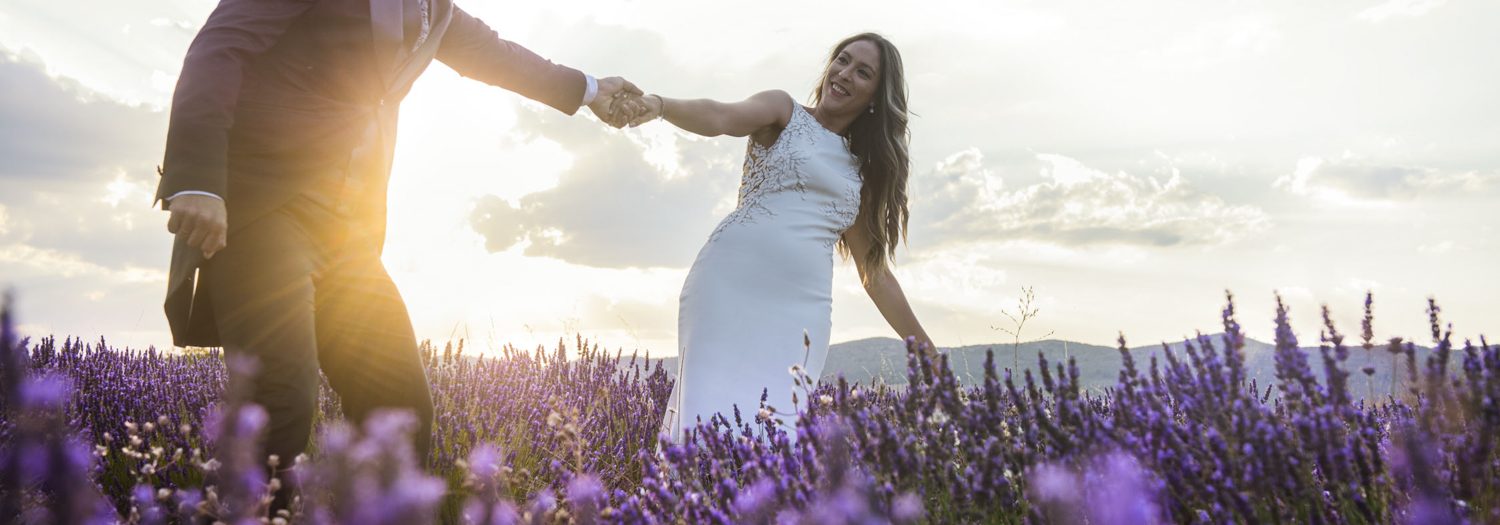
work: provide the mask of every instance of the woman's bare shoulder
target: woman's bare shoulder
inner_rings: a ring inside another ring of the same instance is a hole
[[[781,132],[790,123],[796,102],[789,93],[783,90],[766,90],[751,96],[748,101],[756,105],[759,111],[763,111],[768,115],[773,116],[772,123],[753,132],[751,138],[759,144],[768,147],[775,143]]]

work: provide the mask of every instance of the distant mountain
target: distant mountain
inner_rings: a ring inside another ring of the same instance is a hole
[[[1080,382],[1086,389],[1101,390],[1115,385],[1123,363],[1117,348],[1050,339],[1022,343],[1016,346],[1006,343],[975,345],[942,349],[961,384],[977,384],[983,381],[983,366],[988,352],[993,350],[996,368],[1003,375],[1005,369],[1013,367],[1018,353],[1020,368],[1035,370],[1038,365],[1038,354],[1044,355],[1053,371],[1070,356],[1076,361],[1080,374]],[[850,383],[902,385],[907,384],[905,343],[893,338],[868,338],[831,345],[823,374],[824,379],[832,379],[842,374]],[[1381,345],[1368,352],[1357,346],[1351,346],[1343,368],[1351,374],[1349,381],[1351,391],[1360,398],[1372,391],[1378,397],[1391,393],[1392,355]],[[1245,348],[1247,378],[1256,380],[1262,388],[1275,383],[1275,345],[1247,338]],[[1164,368],[1166,364],[1162,344],[1131,348],[1130,352],[1140,370],[1147,374],[1154,356]],[[1308,356],[1308,366],[1320,380],[1324,379],[1323,361],[1318,347],[1303,347]],[[1167,344],[1177,358],[1186,361],[1187,357],[1183,342]],[[1418,371],[1425,369],[1429,348],[1419,347],[1417,351]],[[1462,351],[1456,351],[1451,359],[1450,370],[1461,371]],[[661,359],[670,376],[676,374],[676,357]],[[1397,361],[1403,385],[1406,381],[1407,365],[1403,354]],[[1221,347],[1221,335],[1210,336],[1216,348]],[[1372,367],[1375,374],[1368,376],[1362,371],[1367,366]],[[1018,384],[1024,375],[1018,372],[1015,376]]]

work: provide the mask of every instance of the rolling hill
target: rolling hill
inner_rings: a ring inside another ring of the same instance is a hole
[[[1039,354],[1044,355],[1053,369],[1069,357],[1076,359],[1082,385],[1088,389],[1100,390],[1115,385],[1123,364],[1117,348],[1050,339],[1022,343],[1014,348],[1011,344],[985,344],[943,349],[961,383],[970,385],[982,382],[986,353],[993,350],[997,369],[1002,373],[1014,363],[1013,353],[1019,353],[1020,368],[1036,370]],[[842,375],[852,383],[906,385],[906,355],[903,343],[895,338],[868,338],[831,345],[822,379],[827,380]],[[1350,387],[1354,395],[1361,397],[1373,391],[1377,397],[1391,393],[1392,355],[1381,345],[1368,352],[1357,346],[1351,346],[1344,368],[1351,373]],[[1276,382],[1274,345],[1247,338],[1245,349],[1247,378],[1255,380],[1263,387]],[[1130,348],[1130,352],[1143,372],[1148,370],[1153,356],[1165,366],[1162,344]],[[1325,374],[1319,347],[1302,347],[1307,354],[1309,366],[1321,380]],[[1418,370],[1424,369],[1430,348],[1417,347]],[[1187,360],[1182,342],[1167,344],[1179,359]],[[1449,365],[1452,370],[1461,370],[1462,352],[1455,352]],[[671,375],[675,374],[676,357],[661,359]],[[1395,362],[1405,382],[1407,367],[1404,356]],[[1368,365],[1375,372],[1368,376],[1362,371]],[[1220,336],[1212,335],[1215,345],[1219,346]]]

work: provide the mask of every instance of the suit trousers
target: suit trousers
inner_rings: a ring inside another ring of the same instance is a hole
[[[226,247],[202,268],[203,283],[209,287],[225,354],[252,356],[257,363],[252,400],[265,408],[269,416],[265,450],[280,457],[283,468],[307,448],[318,406],[320,368],[340,400],[345,416],[357,424],[377,409],[392,408],[412,410],[418,422],[415,438],[416,457],[424,461],[429,446],[434,407],[408,311],[380,259],[384,224],[361,224],[358,219],[339,214],[325,199],[303,195],[230,234]]]

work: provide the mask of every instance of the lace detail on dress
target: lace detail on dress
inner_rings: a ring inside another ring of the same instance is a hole
[[[787,189],[806,194],[806,175],[802,167],[806,160],[804,148],[798,147],[798,143],[809,140],[811,133],[827,130],[814,129],[809,126],[821,126],[799,107],[794,109],[792,118],[773,144],[767,147],[755,142],[753,138],[749,139],[736,208],[724,218],[709,237],[708,242],[713,243],[725,228],[732,225],[753,222],[763,217],[774,216],[775,212],[763,204],[762,200],[770,194]]]
[[[830,202],[825,208],[825,215],[835,221],[834,238],[824,244],[830,247],[836,245],[843,233],[853,226],[856,220],[861,203],[862,195],[861,196],[862,183],[845,186],[843,197]],[[862,181],[861,175],[855,170],[850,176],[857,181]]]

